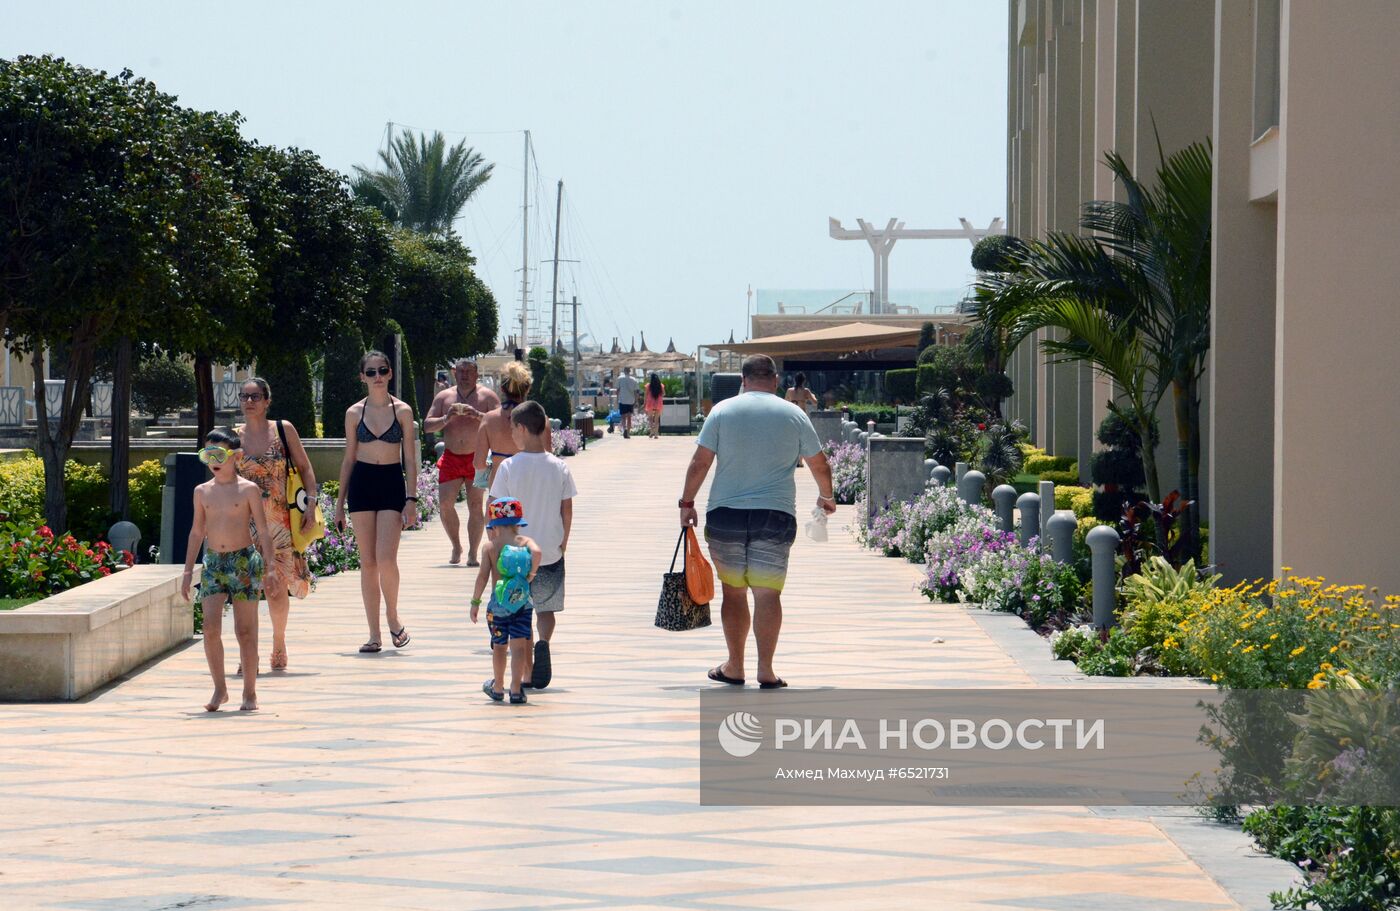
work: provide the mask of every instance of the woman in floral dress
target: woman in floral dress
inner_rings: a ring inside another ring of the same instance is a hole
[[[273,538],[274,562],[265,571],[264,592],[273,629],[272,670],[285,670],[288,659],[285,637],[291,597],[305,598],[311,589],[311,574],[304,555],[296,551],[291,536],[290,513],[286,499],[287,457],[284,453],[279,427],[286,438],[291,460],[299,468],[309,500],[314,501],[319,492],[314,473],[296,428],[287,421],[268,421],[271,394],[269,384],[261,378],[251,378],[242,385],[239,395],[245,423],[238,428],[244,452],[238,473],[262,487],[267,526]],[[307,512],[303,518],[303,529],[314,527],[314,512]]]

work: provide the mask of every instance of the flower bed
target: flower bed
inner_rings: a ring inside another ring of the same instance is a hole
[[[579,431],[569,428],[565,428],[558,431],[553,432],[553,454],[562,457],[574,456],[582,449],[583,443],[582,436]]]
[[[80,542],[70,534],[56,536],[47,525],[34,526],[4,518],[0,522],[0,598],[22,601],[34,600],[62,592],[91,580],[111,575],[115,570],[132,564],[134,560],[130,552],[114,550],[106,541]]]
[[[864,494],[866,488],[867,468],[866,450],[856,443],[843,442],[834,444],[827,449],[826,453],[832,474],[834,496],[838,504],[852,504]]]

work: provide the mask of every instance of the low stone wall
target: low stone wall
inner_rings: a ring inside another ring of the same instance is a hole
[[[0,611],[0,701],[49,701],[78,699],[125,673],[194,637],[192,605],[179,596],[181,566],[139,565],[13,611]]]

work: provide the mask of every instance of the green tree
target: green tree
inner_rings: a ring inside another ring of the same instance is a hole
[[[379,210],[393,224],[416,232],[446,236],[452,234],[452,224],[467,202],[490,177],[494,167],[464,141],[449,147],[440,131],[431,136],[406,134],[395,137],[388,151],[379,152],[379,169],[372,171],[357,164],[353,184],[357,198]]]
[[[357,327],[343,328],[325,349],[322,401],[322,422],[327,436],[338,437],[343,434],[343,419],[347,410],[364,395],[364,388],[359,380],[358,365],[366,349],[363,336]]]
[[[456,358],[490,351],[494,340],[494,300],[472,271],[474,261],[466,247],[454,238],[429,237],[400,229],[393,236],[395,280],[388,311],[402,330],[415,361],[411,372],[405,364],[405,383],[415,385],[415,401],[431,401],[436,371]],[[491,334],[483,339],[479,334],[482,321],[478,315],[479,307],[491,310]]]
[[[925,321],[921,326],[916,348],[916,356],[921,355],[924,351],[932,346],[936,345],[936,329],[934,324],[930,321]]]
[[[413,375],[413,366],[409,344],[402,328],[396,320],[390,319],[385,322],[377,350],[384,352],[389,358],[391,367],[397,361],[400,370],[393,376],[390,388],[391,394],[395,395],[410,405],[416,416],[418,412],[415,384],[411,379]]]
[[[62,415],[50,423],[42,390],[36,389],[40,452],[46,467],[45,516],[57,532],[68,527],[62,467],[80,422],[98,350],[153,320],[173,321],[192,309],[197,296],[215,286],[232,295],[251,280],[245,245],[249,225],[242,201],[232,192],[226,168],[210,148],[193,114],[126,70],[114,78],[46,55],[0,62],[0,324],[12,349],[31,353],[36,376],[43,376],[46,347],[63,345],[66,356]]]
[[[139,409],[157,418],[193,405],[195,397],[195,373],[188,363],[161,355],[157,355],[143,360],[135,372],[132,384],[132,398]]]
[[[545,366],[543,383],[535,383],[539,390],[538,400],[545,410],[548,417],[559,419],[565,426],[569,426],[572,419],[572,405],[570,395],[566,385],[567,369],[563,357],[556,355],[549,358]]]

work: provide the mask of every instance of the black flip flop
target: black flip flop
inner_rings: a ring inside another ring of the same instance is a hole
[[[759,682],[760,689],[776,689],[788,687],[788,683],[780,678],[776,680],[767,682]]]
[[[383,649],[379,642],[371,640],[372,641],[367,642],[359,648],[359,653],[378,653]]]
[[[533,689],[542,689],[548,686],[552,678],[552,670],[550,656],[549,643],[542,640],[535,643],[534,650],[534,663],[529,684]]]
[[[710,680],[721,683],[738,686],[743,686],[746,681],[742,678],[733,678],[729,677],[723,673],[720,667],[709,669],[707,676]]]
[[[403,648],[411,641],[405,627],[401,627],[397,634],[391,630],[391,638],[393,643],[396,648]]]

